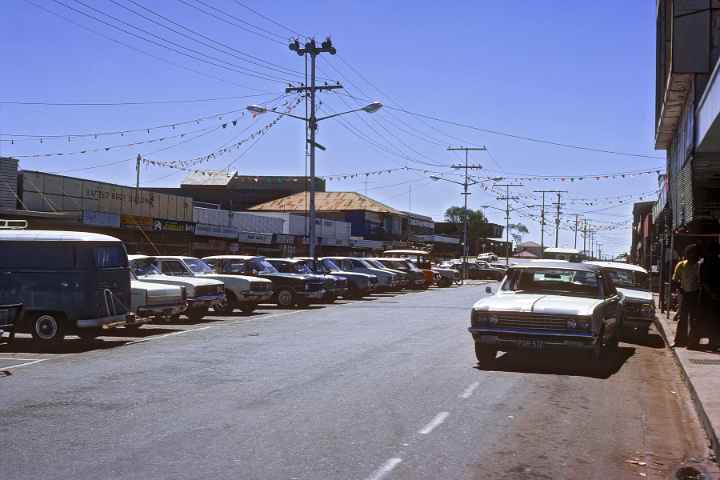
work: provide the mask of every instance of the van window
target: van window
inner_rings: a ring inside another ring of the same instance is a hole
[[[190,275],[186,269],[181,262],[173,260],[163,260],[160,265],[162,273],[167,275],[176,276],[186,276]]]
[[[93,248],[96,267],[101,269],[110,268],[122,268],[127,267],[127,258],[123,247],[119,245],[115,245],[111,246],[98,246]]]
[[[75,249],[73,245],[67,245],[38,242],[24,242],[21,244],[0,244],[0,268],[4,268],[28,270],[66,270],[73,269],[75,265]]]

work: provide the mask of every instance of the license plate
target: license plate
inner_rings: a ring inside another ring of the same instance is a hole
[[[530,339],[527,340],[520,340],[519,339],[518,344],[523,348],[534,350],[542,350],[544,345],[544,344],[542,340]]]

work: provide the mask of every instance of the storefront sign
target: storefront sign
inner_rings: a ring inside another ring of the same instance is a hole
[[[274,242],[275,244],[284,245],[294,245],[295,241],[295,236],[287,234],[274,234]]]
[[[195,229],[195,235],[202,236],[215,237],[222,238],[237,239],[239,234],[238,230],[232,227],[226,226],[220,226],[204,224],[196,224]]]
[[[120,228],[121,223],[120,216],[116,214],[84,210],[83,212],[82,221],[84,225],[100,226],[103,227]]]
[[[192,224],[181,222],[165,220],[155,219],[153,223],[153,230],[158,231],[188,232],[192,231]]]
[[[120,220],[121,226],[127,228],[139,228],[143,230],[153,230],[153,219],[149,217],[138,216],[132,215],[121,215]]]
[[[273,234],[266,233],[244,232],[239,232],[238,241],[242,243],[263,244],[268,245],[272,244]]]

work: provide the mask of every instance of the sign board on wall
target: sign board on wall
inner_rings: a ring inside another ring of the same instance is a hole
[[[242,243],[263,244],[268,245],[272,244],[273,234],[264,233],[246,232],[239,232],[238,241]]]
[[[85,210],[82,216],[82,223],[86,225],[115,228],[120,228],[121,220],[119,215],[111,213],[100,212]]]
[[[160,193],[119,185],[33,171],[22,171],[22,200],[27,209],[39,211],[90,211],[164,219],[189,223],[193,221],[192,198]]]
[[[238,230],[232,227],[227,226],[223,226],[203,224],[200,223],[195,225],[195,235],[200,236],[216,237],[221,238],[237,239],[239,234]]]
[[[149,217],[138,216],[132,215],[120,215],[120,222],[122,227],[127,228],[139,228],[143,230],[153,230],[153,219]]]

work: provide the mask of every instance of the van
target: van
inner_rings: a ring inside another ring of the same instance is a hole
[[[16,330],[31,333],[35,342],[45,346],[57,345],[62,342],[66,334],[75,334],[83,338],[93,338],[100,335],[102,329],[125,324],[131,309],[130,275],[125,247],[119,239],[104,235],[80,232],[32,230],[0,230],[0,304],[23,303],[23,313]]]

